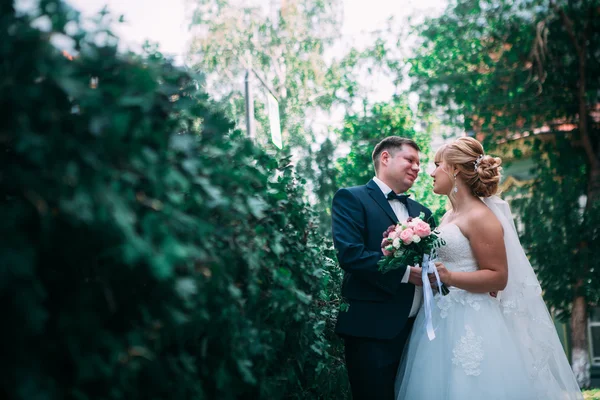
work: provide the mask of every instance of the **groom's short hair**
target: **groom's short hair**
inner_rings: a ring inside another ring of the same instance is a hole
[[[381,153],[387,150],[392,156],[394,152],[402,149],[402,146],[406,145],[412,147],[418,151],[421,151],[419,147],[416,142],[411,139],[398,136],[389,136],[381,141],[376,145],[372,154],[372,158],[374,166],[376,173],[378,172]]]

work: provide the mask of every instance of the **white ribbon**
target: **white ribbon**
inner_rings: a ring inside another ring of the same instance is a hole
[[[433,292],[428,275],[430,273],[434,273],[436,277],[438,288],[441,288],[442,284],[436,267],[434,263],[431,259],[430,255],[427,254],[423,256],[422,269],[422,277],[424,300],[425,317],[426,319],[425,326],[428,337],[430,341],[435,338],[435,334],[433,326],[432,317]]]

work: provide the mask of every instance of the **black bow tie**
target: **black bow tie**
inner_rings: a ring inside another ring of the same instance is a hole
[[[411,195],[398,195],[392,191],[388,193],[387,198],[389,200],[398,200],[403,203],[407,208],[408,206],[408,197]]]

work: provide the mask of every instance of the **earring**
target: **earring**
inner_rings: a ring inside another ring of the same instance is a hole
[[[456,180],[457,174],[456,172],[454,175],[454,183],[453,192],[456,193],[458,192],[458,188],[456,184]]]

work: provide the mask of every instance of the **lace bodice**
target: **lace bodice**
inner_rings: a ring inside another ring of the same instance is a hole
[[[452,271],[469,272],[478,271],[478,266],[472,251],[469,240],[465,237],[459,227],[455,224],[449,223],[439,228],[440,234],[447,244],[438,249],[437,261],[443,262],[447,269]],[[474,293],[454,287],[450,287],[450,293],[446,296],[436,296],[436,302],[442,318],[446,318],[451,307],[457,304],[467,305],[476,310],[480,309],[482,301],[488,302],[494,299],[486,293]]]
[[[453,223],[449,223],[439,228],[440,234],[447,244],[438,249],[437,254],[437,261],[443,262],[447,269],[454,271],[461,271],[465,272],[476,271],[478,268],[468,239],[462,233],[459,227]]]

